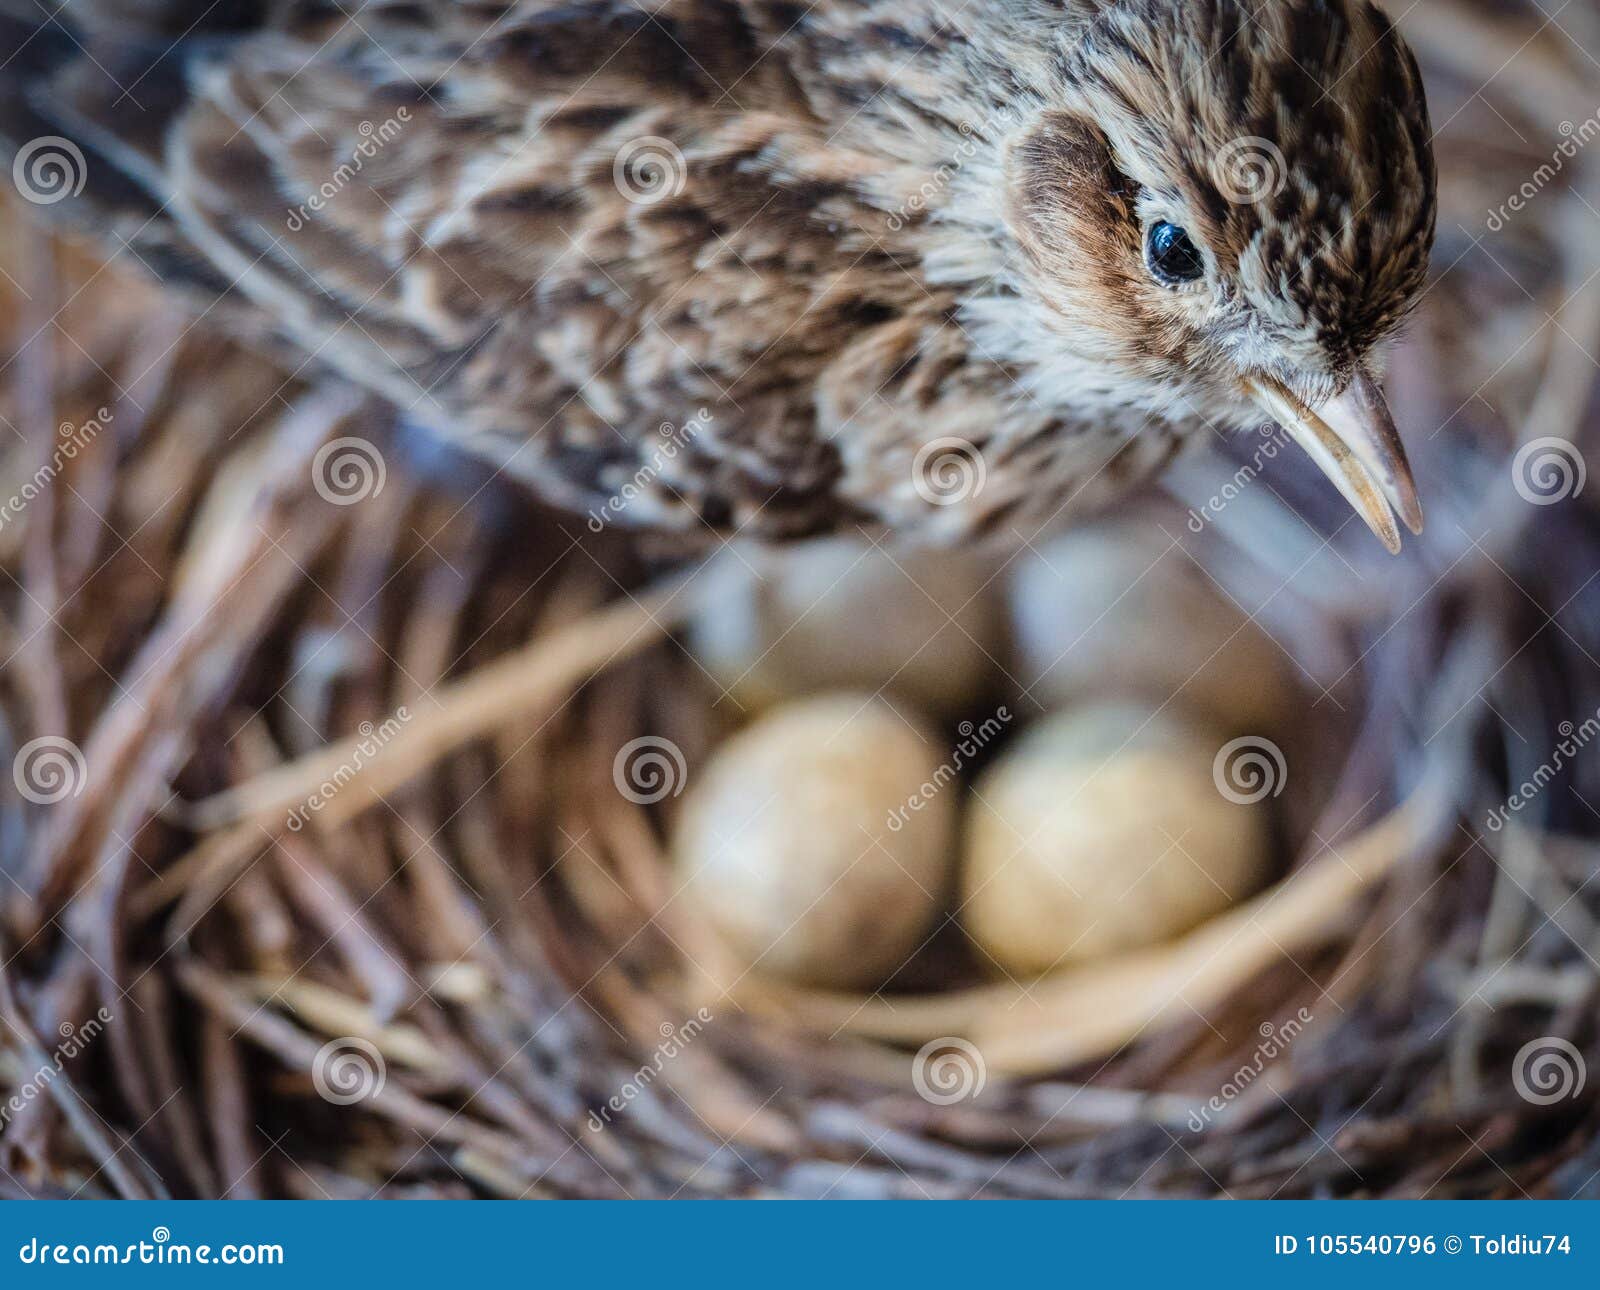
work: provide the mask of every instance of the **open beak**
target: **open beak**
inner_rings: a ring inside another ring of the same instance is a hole
[[[1266,375],[1245,378],[1245,390],[1312,458],[1391,553],[1398,554],[1402,546],[1395,515],[1416,535],[1422,532],[1423,518],[1411,471],[1398,433],[1377,383],[1362,371],[1344,393],[1313,411],[1285,386]]]

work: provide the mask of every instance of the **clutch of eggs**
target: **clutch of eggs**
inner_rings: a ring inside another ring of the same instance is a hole
[[[1085,707],[1036,722],[982,774],[970,796],[944,772],[949,754],[944,740],[924,723],[868,694],[844,693],[799,700],[773,709],[723,744],[690,782],[675,830],[673,849],[679,896],[715,928],[741,968],[825,989],[871,989],[890,977],[924,945],[949,895],[961,811],[959,914],[983,961],[1007,975],[1023,976],[1152,944],[1188,930],[1256,890],[1268,873],[1269,831],[1265,807],[1224,795],[1215,779],[1215,759],[1224,735],[1171,714],[1124,702]]]
[[[993,570],[967,556],[904,555],[841,540],[746,552],[722,565],[688,641],[713,679],[756,715],[691,779],[674,832],[673,853],[680,896],[714,926],[741,966],[799,983],[840,990],[880,986],[927,941],[943,910],[954,907],[983,966],[1019,977],[1171,939],[1246,896],[1265,880],[1270,859],[1268,807],[1228,798],[1214,780],[1214,758],[1233,732],[1272,730],[1292,708],[1293,689],[1283,653],[1151,524],[1120,522],[1074,531],[1031,555],[1009,576],[1009,606],[987,592]],[[971,714],[1005,671],[1032,698],[1054,709],[1015,732],[969,790],[951,768],[963,768],[953,718]]]

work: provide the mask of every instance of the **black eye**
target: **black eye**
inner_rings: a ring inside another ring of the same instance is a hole
[[[1165,285],[1173,286],[1195,281],[1204,274],[1204,264],[1200,252],[1183,228],[1168,222],[1159,222],[1152,227],[1147,241],[1147,259],[1152,274]]]

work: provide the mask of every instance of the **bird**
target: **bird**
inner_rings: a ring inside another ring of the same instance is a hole
[[[941,545],[1021,534],[1108,509],[1189,447],[1273,421],[1301,445],[1391,553],[1423,523],[1416,486],[1381,386],[1386,348],[1424,293],[1436,217],[1436,176],[1425,91],[1416,60],[1393,22],[1367,0],[372,0],[68,0],[53,17],[25,0],[6,0],[0,118],[24,198],[87,229],[309,368],[352,382],[595,526],[784,540],[855,526]],[[29,193],[65,171],[65,192]]]

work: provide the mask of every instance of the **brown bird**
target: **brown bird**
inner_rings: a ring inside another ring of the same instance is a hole
[[[375,0],[347,10],[321,0],[69,0],[58,19],[11,0],[18,14],[0,92],[22,193],[111,237],[165,275],[210,292],[221,316],[243,301],[307,361],[327,365],[599,523],[793,536],[853,522],[944,540],[1033,526],[1109,502],[1191,442],[1271,417],[1302,443],[1391,551],[1422,519],[1408,466],[1376,381],[1375,354],[1420,295],[1434,230],[1435,176],[1423,89],[1414,59],[1386,17],[1362,0],[591,0],[458,3]],[[45,191],[50,148],[63,152],[67,191]]]

